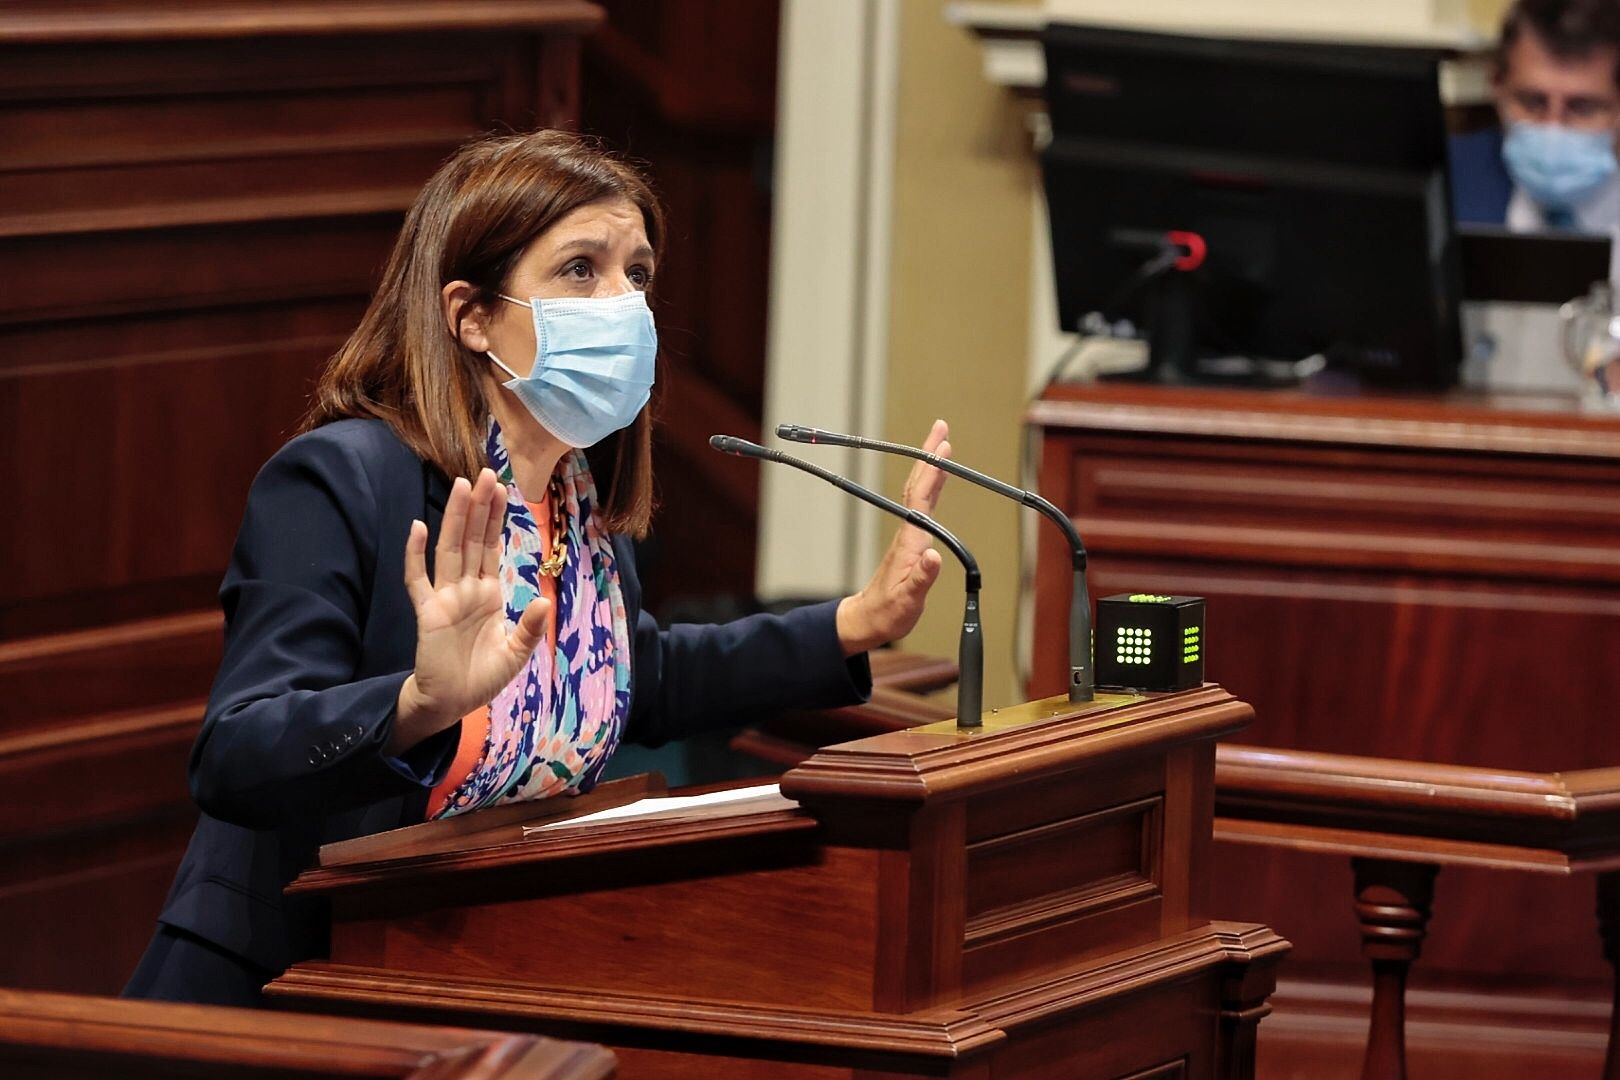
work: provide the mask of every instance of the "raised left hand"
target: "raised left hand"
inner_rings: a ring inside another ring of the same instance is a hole
[[[837,610],[837,631],[845,656],[852,656],[905,636],[912,630],[922,614],[929,589],[939,575],[943,559],[931,545],[932,537],[917,527],[905,524],[896,534],[871,579],[857,594],[842,599]],[[912,469],[904,487],[902,501],[907,507],[932,515],[947,475],[937,468],[919,460]],[[950,457],[947,423],[936,419],[922,448],[940,457]]]

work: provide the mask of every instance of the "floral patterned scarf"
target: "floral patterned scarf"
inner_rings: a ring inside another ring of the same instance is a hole
[[[583,453],[574,449],[558,465],[566,513],[566,561],[556,591],[556,646],[554,652],[542,645],[508,686],[491,702],[488,734],[478,763],[450,795],[437,817],[447,817],[498,804],[589,791],[621,739],[628,713],[631,642],[626,607],[609,538],[594,511],[598,496]],[[516,483],[498,425],[491,419],[487,445],[489,462],[509,491],[500,579],[508,622],[514,626],[525,607],[540,595],[541,532]]]

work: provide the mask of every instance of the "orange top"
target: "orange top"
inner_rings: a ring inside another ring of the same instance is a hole
[[[457,751],[442,781],[431,790],[425,818],[432,820],[443,810],[451,795],[475,770],[481,762],[490,727],[489,705],[485,703],[463,718]],[[557,578],[541,574],[539,580],[541,595],[550,602],[546,623],[546,646],[549,650],[548,655],[555,657],[557,641]],[[539,529],[541,544],[540,550],[546,552],[552,550],[551,519],[548,499],[540,504],[526,503]]]

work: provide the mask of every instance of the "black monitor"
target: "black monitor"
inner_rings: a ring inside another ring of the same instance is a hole
[[[1044,33],[1051,140],[1042,157],[1062,326],[1077,331],[1091,312],[1145,329],[1151,345],[1150,378],[1192,382],[1227,374],[1262,382],[1283,363],[1317,357],[1371,385],[1441,387],[1455,383],[1461,353],[1457,311],[1461,278],[1451,215],[1438,51],[1214,39],[1054,24]]]

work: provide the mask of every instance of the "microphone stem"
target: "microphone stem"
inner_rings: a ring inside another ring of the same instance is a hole
[[[982,728],[983,694],[983,640],[979,609],[979,590],[973,589],[967,592],[959,649],[958,707],[957,725],[959,730]]]
[[[1092,701],[1095,695],[1094,671],[1090,659],[1093,651],[1092,634],[1092,618],[1084,567],[1074,569],[1069,616],[1069,649],[1070,673],[1068,693],[1070,703],[1082,703]]]

